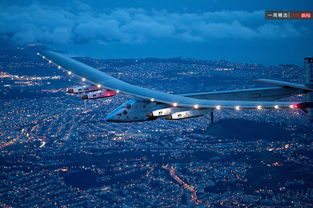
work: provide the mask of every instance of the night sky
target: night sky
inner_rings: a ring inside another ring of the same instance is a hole
[[[185,0],[107,0],[101,1],[91,0],[63,1],[59,0],[49,1],[0,1],[0,41],[14,45],[23,45],[31,43],[40,43],[53,49],[65,51],[71,55],[80,56],[87,56],[101,58],[133,58],[156,57],[164,58],[179,57],[196,58],[214,60],[222,59],[237,62],[258,63],[267,65],[286,64],[293,64],[302,65],[304,56],[313,56],[313,20],[264,20],[264,10],[313,10],[313,4],[311,0],[286,0],[266,1],[262,0],[256,1],[241,0],[237,1],[227,0],[199,0],[195,1]]]

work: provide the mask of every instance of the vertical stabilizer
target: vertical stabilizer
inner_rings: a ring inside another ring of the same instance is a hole
[[[309,58],[304,58],[304,62],[305,76],[305,85],[311,87],[313,87],[313,58],[311,57]]]
[[[308,87],[313,87],[313,58],[311,57],[309,58],[304,58],[304,62],[305,76],[305,85]],[[307,111],[307,117],[312,123],[313,121],[313,110],[312,108],[308,108]],[[313,100],[313,92],[309,92],[311,93],[307,93],[307,102],[312,102]]]
[[[307,111],[306,115],[308,120],[311,122],[313,122],[313,108],[307,108],[306,111]],[[313,92],[309,93],[307,95],[307,100],[308,102],[312,102],[313,100]]]

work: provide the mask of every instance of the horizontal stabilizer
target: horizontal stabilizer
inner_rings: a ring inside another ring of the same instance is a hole
[[[300,84],[288,82],[275,80],[267,79],[260,79],[256,81],[260,82],[274,85],[275,85],[288,88],[292,88],[301,89],[307,91],[312,91],[313,93],[313,88],[307,86],[303,84]]]

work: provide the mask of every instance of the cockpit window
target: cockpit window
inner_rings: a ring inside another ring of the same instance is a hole
[[[127,113],[127,111],[123,111],[123,114],[126,115]]]
[[[129,109],[131,109],[131,105],[129,104],[127,104],[126,108]]]

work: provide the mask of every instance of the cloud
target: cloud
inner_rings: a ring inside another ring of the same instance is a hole
[[[120,30],[118,21],[111,19],[100,21],[95,20],[91,19],[90,22],[86,22],[79,24],[76,26],[72,28],[74,36],[75,36],[74,40],[80,42],[87,42],[91,40],[100,40],[108,42],[121,40],[124,39],[123,35]]]
[[[258,27],[258,31],[260,35],[260,36],[268,38],[274,38],[278,37],[282,38],[291,37],[297,37],[301,36],[301,35],[297,29],[290,24],[277,25],[268,23],[270,24],[260,25],[262,26]]]
[[[61,8],[34,4],[28,7],[4,7],[0,9],[0,37],[21,44],[33,42],[39,43],[58,44],[98,42],[105,43],[117,42],[130,44],[134,43],[138,43],[161,39],[168,39],[189,42],[203,42],[218,39],[249,39],[256,38],[265,39],[288,38],[298,37],[302,35],[295,25],[288,23],[268,23],[263,20],[263,11],[255,11],[251,12],[243,11],[226,11],[208,12],[200,14],[196,13],[171,13],[164,11],[155,11],[149,12],[143,9],[117,9],[110,11],[96,12],[84,4],[77,4],[77,9]]]
[[[245,39],[248,38],[253,38],[258,35],[253,30],[249,28],[244,26],[237,21],[234,21],[230,23],[208,23],[204,22],[199,24],[190,29],[193,31],[203,37],[207,39],[212,38],[217,39],[230,38],[228,37]]]

